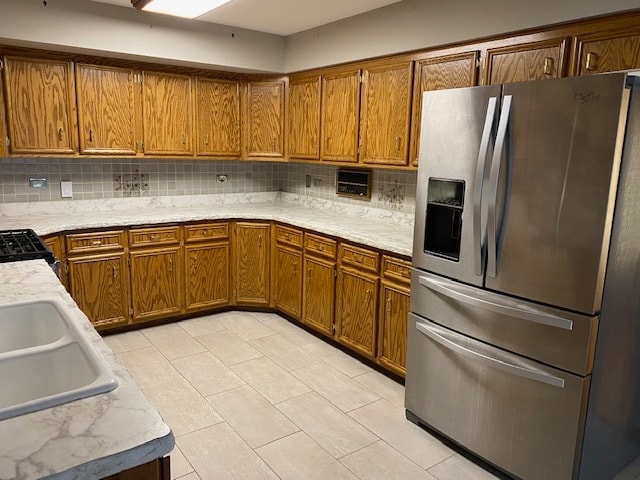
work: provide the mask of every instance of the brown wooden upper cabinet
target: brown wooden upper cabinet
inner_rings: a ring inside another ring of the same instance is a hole
[[[245,119],[246,131],[245,155],[249,158],[256,157],[268,158],[272,159],[285,157],[284,147],[285,141],[284,137],[285,107],[285,91],[286,83],[284,79],[265,81],[253,81],[247,83],[247,111]]]
[[[4,56],[4,78],[7,113],[8,133],[10,144],[10,152],[14,154],[75,154],[78,149],[77,144],[76,101],[73,74],[73,63],[65,60],[26,58],[15,56]]]
[[[5,82],[0,74],[0,158],[4,158],[8,153],[6,142],[7,137],[8,138],[6,130],[5,110],[4,97],[4,90],[3,86]]]
[[[362,84],[362,104],[360,114],[360,160],[366,164],[408,165],[409,130],[411,107],[412,71],[412,62],[406,61],[389,65],[385,65],[363,69]]]
[[[566,59],[568,51],[568,38],[555,38],[551,39],[488,49],[485,61],[485,70],[484,85],[554,78],[565,76],[566,68]]]
[[[191,86],[192,76],[144,71],[142,75],[143,119],[143,150],[145,154],[160,155],[193,155],[192,138],[192,120],[193,114]]]
[[[578,36],[576,40],[577,64],[576,75],[584,75],[624,70],[640,69],[640,27],[621,30],[613,30]]]
[[[289,149],[288,153],[290,158],[314,160],[319,160],[320,120],[321,76],[315,76],[308,78],[291,78],[289,84]]]
[[[240,82],[234,80],[214,79],[197,77],[195,81],[196,88],[196,119],[197,151],[198,155],[208,156],[238,158],[241,154],[240,143],[241,116],[240,111]]]
[[[360,103],[360,69],[325,75],[322,79],[321,120],[321,140],[320,147],[321,159],[358,163],[358,126]]]
[[[414,91],[413,96],[411,144],[411,164],[417,166],[418,162],[420,129],[422,113],[422,95],[425,91],[467,87],[478,85],[478,76],[479,54],[478,50],[456,54],[426,58],[415,62],[414,71]]]
[[[82,64],[78,64],[76,70],[76,83],[77,87],[80,154],[113,154],[136,155],[136,138],[140,138],[138,115],[139,109],[139,90],[135,88],[139,83],[140,74],[134,69]]]

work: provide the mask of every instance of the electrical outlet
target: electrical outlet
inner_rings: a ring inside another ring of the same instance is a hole
[[[216,175],[216,181],[222,183],[227,182],[228,180],[228,176],[226,175]]]

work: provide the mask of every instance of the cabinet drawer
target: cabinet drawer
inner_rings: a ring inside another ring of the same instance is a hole
[[[337,241],[324,237],[308,233],[306,233],[304,237],[304,244],[305,250],[309,253],[313,253],[335,259],[337,251]]]
[[[133,229],[129,231],[129,239],[131,247],[136,247],[156,245],[168,245],[180,243],[180,226],[172,226],[170,227],[159,227],[147,228]]]
[[[303,243],[303,235],[302,231],[295,229],[278,225],[276,225],[276,241],[279,243],[283,243],[299,247],[301,248]]]
[[[121,230],[119,231],[98,232],[90,233],[70,234],[66,236],[66,250],[68,255],[84,254],[88,252],[97,252],[121,250],[125,248],[126,244],[126,232]]]
[[[211,223],[209,224],[188,225],[184,227],[184,234],[185,242],[193,242],[214,239],[225,239],[229,237],[229,223]]]
[[[340,243],[339,258],[343,264],[347,264],[376,273],[378,272],[379,262],[379,254],[373,251],[357,247],[348,244]]]
[[[411,275],[411,262],[394,257],[383,255],[382,260],[381,274],[383,277],[403,283],[410,283]]]

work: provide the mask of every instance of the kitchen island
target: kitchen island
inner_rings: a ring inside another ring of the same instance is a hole
[[[126,369],[103,341],[89,321],[60,283],[44,259],[0,264],[0,304],[47,298],[60,299],[68,306],[89,342],[108,363],[119,386],[112,391],[46,409],[0,421],[0,479],[30,480],[44,477],[54,479],[100,479],[158,459],[168,454],[174,447],[173,434],[154,407],[147,400]],[[3,382],[2,388],[12,388]]]

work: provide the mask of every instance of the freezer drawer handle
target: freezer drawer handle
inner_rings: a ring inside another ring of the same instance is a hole
[[[526,310],[521,307],[492,302],[463,293],[443,285],[439,282],[428,277],[420,276],[419,283],[425,287],[446,296],[467,304],[478,307],[497,313],[507,315],[540,324],[568,330],[573,330],[573,321],[560,317],[532,308]]]
[[[482,202],[482,188],[486,162],[489,150],[489,143],[491,138],[495,116],[497,101],[497,97],[490,97],[488,103],[486,115],[479,151],[474,183],[473,212],[473,231],[474,253],[475,274],[481,277],[483,261],[482,254],[484,250],[484,238],[482,238],[482,216],[481,212]]]
[[[485,355],[462,346],[438,334],[426,325],[420,323],[416,323],[416,329],[436,342],[445,347],[459,354],[483,363],[491,367],[513,374],[536,381],[557,387],[564,388],[565,383],[564,379],[511,364]]]

